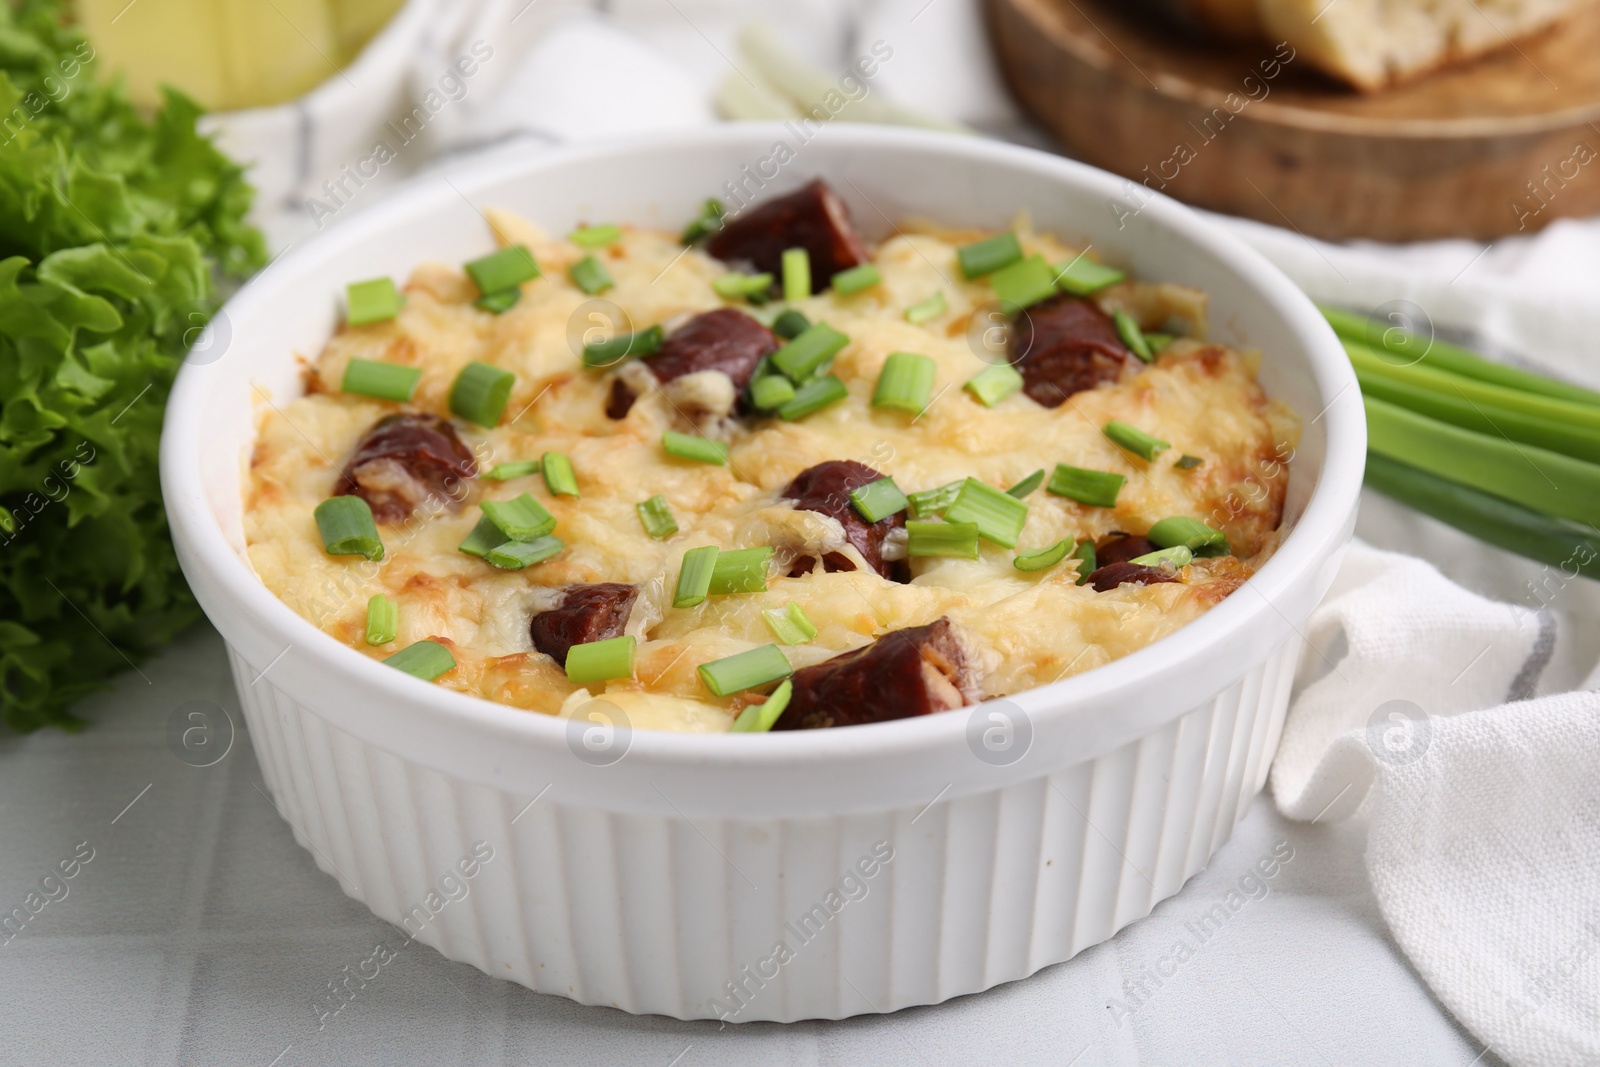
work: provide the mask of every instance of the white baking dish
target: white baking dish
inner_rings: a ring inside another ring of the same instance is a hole
[[[647,1014],[773,1020],[839,1017],[940,1001],[1025,976],[1109,937],[1200,871],[1262,785],[1279,735],[1303,622],[1330,583],[1353,525],[1366,441],[1358,390],[1340,347],[1309,301],[1259,256],[1180,206],[1072,161],[979,139],[839,124],[805,142],[785,125],[736,125],[624,144],[545,153],[415,188],[326,232],[272,266],[228,303],[208,358],[183,368],[169,406],[161,459],[166,503],[183,568],[202,605],[229,645],[243,709],[271,793],[318,865],[352,895],[450,957],[541,991]],[[597,734],[558,718],[502,707],[421,682],[347,649],[293,613],[260,584],[243,558],[240,483],[260,396],[298,396],[302,364],[335,328],[344,283],[377,274],[403,277],[421,260],[464,261],[492,247],[478,207],[507,206],[558,233],[582,218],[677,226],[731,182],[782,192],[818,174],[830,178],[870,236],[907,216],[1002,228],[1024,207],[1040,228],[1082,241],[1145,278],[1199,285],[1211,294],[1214,339],[1263,349],[1262,384],[1298,411],[1306,429],[1288,474],[1288,539],[1249,582],[1196,623],[1146,649],[1086,674],[969,710],[869,726],[771,735]],[[783,168],[767,164],[781,140],[796,154]]]

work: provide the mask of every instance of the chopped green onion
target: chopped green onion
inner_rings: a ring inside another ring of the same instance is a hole
[[[728,447],[725,443],[697,436],[669,430],[664,432],[662,440],[663,449],[669,456],[719,466],[727,465]]]
[[[1115,506],[1118,495],[1126,480],[1122,475],[1109,472],[1094,471],[1058,463],[1047,486],[1048,492],[1068,498],[1085,505],[1110,508]]]
[[[1081,254],[1076,259],[1056,266],[1056,285],[1064,291],[1075,295],[1086,296],[1120,282],[1126,278],[1126,273],[1098,263]]]
[[[1105,436],[1124,449],[1147,460],[1153,460],[1160,453],[1171,447],[1170,443],[1159,439],[1126,423],[1113,420],[1106,423],[1102,429]]]
[[[8,534],[16,532],[17,527],[15,516],[10,510],[0,505],[0,531]]]
[[[1016,261],[990,274],[989,282],[1005,314],[1012,314],[1055,295],[1056,291],[1051,270],[1041,255],[1033,255]]]
[[[361,282],[352,283],[347,286],[347,308],[346,323],[351,326],[362,326],[395,319],[404,304],[404,296],[398,291],[390,278],[384,277]]]
[[[455,667],[457,663],[449,650],[439,643],[429,640],[422,640],[414,643],[385,658],[383,663],[425,681],[432,681]]]
[[[582,227],[568,234],[568,241],[585,248],[597,248],[614,243],[624,237],[624,232],[619,226],[611,224]]]
[[[1078,543],[1071,556],[1078,561],[1078,576],[1076,584],[1081,585],[1087,584],[1089,577],[1097,568],[1098,563],[1095,545],[1092,540],[1086,539]]]
[[[569,682],[581,685],[632,676],[636,639],[632,634],[572,645],[567,652],[564,668]]]
[[[768,570],[775,551],[771,546],[760,546],[752,548],[720,551],[713,563],[708,590],[710,595],[726,595],[740,593],[765,591],[768,586]]]
[[[806,382],[797,389],[794,398],[779,407],[776,412],[783,419],[793,421],[848,397],[848,390],[840,379],[832,375],[827,376]]]
[[[953,523],[930,521],[908,520],[904,526],[908,533],[907,554],[913,557],[954,557],[972,559],[979,559],[979,527],[974,523]]]
[[[364,395],[403,403],[411,400],[422,373],[420,368],[356,358],[348,362],[341,384],[341,390],[346,393]]]
[[[524,245],[512,245],[467,263],[464,268],[484,296],[515,288],[528,281],[540,276],[540,269],[531,252]]]
[[[1043,570],[1053,566],[1063,560],[1073,545],[1073,539],[1068,537],[1047,548],[1035,552],[1018,554],[1013,558],[1013,565],[1016,569],[1027,572]]]
[[[812,293],[812,284],[808,251],[803,248],[789,248],[782,253],[781,260],[783,298],[792,303],[807,299]]]
[[[772,328],[773,332],[780,337],[791,340],[803,333],[810,327],[811,323],[805,314],[797,309],[790,308],[781,312],[774,321]]]
[[[848,336],[819,321],[778,349],[771,357],[772,365],[798,385],[814,376],[826,362],[849,342]]]
[[[817,636],[818,630],[805,613],[799,604],[791,602],[780,609],[767,609],[762,612],[763,619],[778,640],[785,645],[796,645],[806,643]]]
[[[775,410],[795,397],[795,388],[786,377],[778,374],[755,379],[751,385],[751,402],[758,410],[765,411]]]
[[[1024,382],[1023,375],[1012,366],[1004,363],[996,363],[988,366],[966,382],[963,387],[987,407],[991,407],[1022,388]]]
[[[1167,347],[1176,339],[1174,335],[1162,332],[1144,331],[1143,336],[1152,353],[1158,353]]]
[[[786,678],[763,703],[747,705],[736,719],[730,728],[730,732],[769,732],[788,705],[792,695],[792,682]]]
[[[574,285],[589,295],[597,295],[612,287],[614,283],[604,264],[593,255],[589,255],[575,263],[569,269],[569,276]]]
[[[1126,346],[1145,364],[1153,361],[1154,355],[1137,322],[1127,311],[1119,308],[1113,314],[1113,319],[1118,335]]]
[[[606,340],[585,344],[582,359],[586,366],[597,368],[609,366],[629,357],[644,357],[655,353],[664,341],[666,331],[658,324],[645,330],[614,336]]]
[[[531,540],[521,541],[506,541],[488,550],[483,557],[490,564],[502,569],[518,570],[554,557],[565,548],[564,542],[553,536],[543,536]]]
[[[481,476],[486,479],[496,481],[503,481],[532,475],[541,472],[541,463],[537,460],[525,460],[498,464],[490,470]]]
[[[914,517],[925,519],[942,515],[955,500],[964,486],[964,480],[958,480],[937,488],[907,495]]]
[[[331,555],[359,555],[375,562],[384,558],[384,547],[378,533],[370,507],[363,498],[353,495],[339,495],[323,501],[314,509],[314,518],[327,553]]]
[[[453,383],[449,397],[449,409],[459,417],[486,427],[494,427],[500,420],[515,382],[515,374],[485,363],[474,361],[463,367]]]
[[[1022,258],[1022,250],[1015,233],[1008,231],[957,249],[958,261],[964,276],[970,280],[996,271]]]
[[[553,452],[545,452],[541,459],[541,465],[547,489],[551,494],[576,497],[580,494],[573,467],[569,458],[564,454]]]
[[[369,599],[366,622],[365,639],[368,645],[376,646],[394,641],[398,633],[398,607],[395,601],[383,594],[376,594]]]
[[[909,323],[920,325],[944,314],[947,310],[947,301],[942,290],[936,292],[931,296],[905,309],[904,316]]]
[[[508,541],[508,537],[495,523],[488,514],[484,514],[469,534],[458,546],[458,551],[480,558],[487,559],[488,553]]]
[[[659,494],[636,504],[636,511],[647,534],[653,539],[662,540],[678,532],[679,528],[667,502],[664,497]]]
[[[842,295],[851,295],[881,283],[881,276],[877,268],[868,262],[834,274],[831,280],[831,285],[835,292]]]
[[[1039,469],[1006,490],[1007,494],[1020,499],[1025,498],[1043,484],[1046,473],[1043,469]]]
[[[882,519],[906,509],[910,502],[891,477],[885,477],[856,488],[849,493],[850,500],[859,514],[869,523],[876,523]]]
[[[705,546],[686,551],[683,555],[672,604],[673,608],[686,608],[695,606],[703,602],[708,594],[712,575],[719,552],[718,546]]]
[[[1224,533],[1192,518],[1181,516],[1173,516],[1157,521],[1148,531],[1147,538],[1161,549],[1180,545],[1201,556],[1227,554],[1228,541]]]
[[[929,403],[937,371],[937,364],[929,356],[900,351],[890,353],[886,359],[876,383],[871,403],[873,407],[884,407],[896,409],[919,416]]]
[[[729,299],[762,297],[769,292],[774,278],[770,273],[749,274],[729,273],[712,280],[712,288],[717,294]]]
[[[1188,454],[1184,454],[1173,464],[1176,469],[1187,471],[1198,467],[1202,465],[1204,461],[1202,458]]]
[[[1029,506],[1019,499],[974,478],[968,477],[954,502],[945,512],[945,519],[952,524],[970,523],[977,525],[981,538],[1009,548],[1014,547],[1026,520]]]
[[[1132,558],[1129,562],[1142,566],[1159,567],[1170,563],[1174,569],[1185,567],[1193,560],[1193,553],[1185,546],[1177,545],[1164,548]]]
[[[696,669],[706,686],[715,695],[720,697],[787,678],[793,673],[793,668],[777,645],[768,644],[701,665]]]
[[[512,288],[483,296],[474,301],[474,306],[497,315],[502,314],[520,301],[521,291],[517,288]]]
[[[724,207],[720,200],[711,197],[703,202],[699,215],[687,225],[680,238],[680,243],[692,246],[723,227]]]
[[[550,533],[557,526],[557,520],[530,494],[525,492],[509,501],[484,500],[481,505],[482,513],[508,541],[530,541]]]

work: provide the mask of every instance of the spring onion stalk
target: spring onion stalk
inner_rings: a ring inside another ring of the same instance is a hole
[[[819,321],[777,350],[771,357],[772,365],[798,385],[812,378],[849,340],[848,336]]]
[[[390,278],[384,277],[347,285],[347,308],[346,321],[348,326],[362,326],[395,319],[404,304],[404,296],[398,291]]]
[[[726,443],[675,431],[664,431],[662,439],[663,452],[672,457],[713,465],[722,466],[727,464],[728,448]]]
[[[1041,486],[1045,480],[1046,472],[1042,469],[1039,469],[1006,490],[1007,494],[1018,499],[1025,498]]]
[[[786,645],[796,645],[805,643],[817,637],[818,630],[798,604],[792,602],[779,609],[767,609],[762,612],[763,619],[778,641]]]
[[[1424,360],[1428,367],[1514,390],[1589,405],[1600,405],[1600,393],[1487,359],[1460,347],[1436,339],[1428,342],[1401,328],[1357,314],[1319,304],[1320,309],[1341,339],[1369,349],[1384,349],[1406,362]]]
[[[782,286],[784,300],[792,303],[804,300],[811,296],[812,281],[808,252],[803,248],[793,248],[783,251],[781,258]]]
[[[832,374],[806,382],[797,388],[793,398],[779,407],[776,412],[782,419],[792,421],[803,417],[844,399],[848,396],[848,389],[840,379]]]
[[[886,359],[876,383],[871,403],[874,408],[885,407],[920,416],[930,401],[938,365],[928,356],[902,351],[890,353]]]
[[[852,504],[865,521],[873,523],[904,510],[910,505],[908,499],[891,477],[885,477],[854,489],[849,494]]]
[[[805,314],[797,309],[790,308],[782,311],[773,322],[772,329],[776,335],[790,341],[799,336],[807,330],[811,325],[810,321]]]
[[[652,539],[662,540],[678,532],[679,527],[665,498],[659,494],[636,504],[636,511],[646,532]]]
[[[944,517],[951,524],[971,523],[978,527],[980,538],[1008,548],[1014,548],[1026,520],[1029,508],[1025,502],[970,476],[965,481],[956,499],[947,510]]]
[[[1124,449],[1147,460],[1152,460],[1163,451],[1171,447],[1170,443],[1157,438],[1124,422],[1113,420],[1106,423],[1102,429],[1105,436]]]
[[[1228,544],[1226,534],[1195,519],[1183,516],[1163,518],[1151,526],[1147,534],[1148,539],[1161,549],[1182,545],[1199,556],[1227,554]]]
[[[1125,280],[1126,273],[1093,261],[1080,254],[1077,258],[1056,266],[1056,285],[1065,292],[1080,296],[1086,296]]]
[[[850,295],[879,284],[882,278],[877,268],[869,263],[865,263],[833,275],[830,284],[835,292],[842,295]]]
[[[524,492],[516,498],[506,501],[484,500],[481,505],[483,515],[503,535],[505,540],[518,541],[528,541],[552,533],[558,521],[529,493]]]
[[[570,460],[566,455],[554,452],[545,452],[541,458],[541,466],[547,489],[551,494],[576,497],[580,495],[574,469]]]
[[[715,695],[720,697],[787,678],[793,673],[793,668],[777,645],[768,644],[698,666],[697,671],[707,688]]]
[[[365,640],[368,645],[375,646],[386,644],[395,640],[398,634],[398,606],[394,600],[383,594],[378,594],[371,597],[368,603],[365,632]]]
[[[522,283],[540,276],[540,269],[532,254],[525,246],[515,244],[465,264],[465,269],[484,296],[519,287]]]
[[[907,555],[914,557],[950,557],[972,559],[979,559],[979,527],[974,523],[952,523],[937,521],[908,520],[905,525],[908,534]]]
[[[489,552],[506,543],[509,539],[487,514],[484,514],[469,534],[458,546],[458,551],[480,558],[486,559]]]
[[[510,372],[475,360],[462,368],[452,386],[449,398],[450,411],[459,417],[491,429],[500,421],[515,381],[515,376]]]
[[[584,364],[592,368],[608,367],[630,357],[643,357],[653,354],[659,349],[665,338],[664,330],[659,324],[642,331],[616,335],[606,340],[585,344],[582,357]]]
[[[724,595],[766,591],[768,584],[768,573],[775,550],[770,546],[759,546],[752,548],[720,551],[713,562],[708,587],[709,595]]]
[[[683,556],[672,604],[673,608],[689,608],[704,602],[708,594],[712,575],[719,552],[718,546],[706,546],[686,551]]]
[[[1139,565],[1154,567],[1164,567],[1169,564],[1174,569],[1182,568],[1192,562],[1193,554],[1188,548],[1180,545],[1161,549],[1132,558],[1129,562]]]
[[[1366,483],[1385,495],[1496,546],[1571,573],[1600,578],[1600,537],[1592,527],[1536,512],[1462,484],[1450,481],[1370,451],[1367,458]]]
[[[384,547],[378,533],[370,507],[363,498],[353,495],[340,495],[324,500],[314,509],[314,518],[326,552],[331,555],[360,555],[372,562],[384,559]]]
[[[780,375],[770,375],[753,380],[750,388],[750,395],[753,406],[762,411],[772,411],[781,407],[795,397],[796,390],[793,385],[787,378]]]
[[[988,280],[1005,314],[1011,315],[1056,294],[1053,272],[1041,255],[1033,255],[1016,261],[990,274]]]
[[[1137,322],[1127,311],[1119,308],[1113,313],[1113,320],[1118,334],[1126,347],[1144,363],[1151,363],[1155,357]]]
[[[1026,572],[1044,570],[1062,561],[1073,547],[1073,539],[1068,537],[1045,549],[1029,553],[1020,553],[1013,558],[1013,568]]]
[[[964,277],[970,280],[992,273],[1013,263],[1022,258],[1022,249],[1015,233],[1008,231],[957,249],[957,258]]]
[[[1142,335],[1152,352],[1157,354],[1168,346],[1176,339],[1174,335],[1161,332],[1143,331]]]
[[[516,540],[506,541],[488,550],[483,557],[490,564],[500,569],[518,570],[554,557],[565,548],[564,542],[553,536],[544,536],[529,540]]]
[[[924,324],[944,314],[947,310],[947,301],[942,290],[936,292],[931,296],[905,309],[904,316],[908,322],[918,325]]]
[[[1126,480],[1124,476],[1110,472],[1095,471],[1058,464],[1053,472],[1047,487],[1047,491],[1089,506],[1115,508],[1118,495]]]
[[[1600,523],[1600,466],[1553,451],[1472,432],[1414,413],[1374,397],[1365,397],[1370,450],[1448,479],[1467,477],[1476,488],[1543,513],[1582,522]]]
[[[926,519],[943,515],[959,494],[964,485],[964,480],[958,480],[937,488],[907,495],[912,515],[917,518]]]
[[[1022,374],[1009,364],[998,363],[990,365],[967,381],[962,387],[986,407],[991,407],[1021,389],[1024,383]]]
[[[572,645],[568,650],[564,667],[568,680],[575,684],[583,685],[632,676],[636,639],[632,634]]]
[[[454,657],[446,647],[434,641],[424,640],[413,643],[381,661],[389,666],[426,681],[432,681],[457,666]]]
[[[583,248],[597,248],[612,244],[622,239],[624,232],[619,226],[611,224],[582,227],[568,234],[569,241]]]
[[[786,709],[791,699],[793,687],[791,680],[785,679],[763,703],[749,705],[745,707],[730,728],[730,732],[768,732]]]
[[[590,295],[597,295],[612,287],[614,283],[604,264],[593,255],[589,255],[574,263],[569,269],[569,278],[579,289]]]
[[[712,287],[717,294],[728,299],[751,298],[762,298],[769,292],[774,278],[770,273],[751,274],[729,273],[713,280]]]
[[[1201,466],[1204,462],[1202,458],[1189,454],[1185,453],[1173,464],[1174,468],[1187,471]]]
[[[680,242],[685,245],[692,245],[719,231],[724,225],[723,218],[725,211],[722,201],[712,198],[704,201],[697,217],[687,225],[680,238]]]
[[[521,296],[520,288],[512,288],[483,296],[474,301],[474,306],[497,315],[502,314],[518,303]]]
[[[1078,543],[1071,556],[1078,561],[1078,576],[1076,584],[1081,585],[1087,584],[1089,577],[1097,568],[1098,563],[1095,545],[1092,540],[1086,539]]]
[[[404,403],[410,401],[422,376],[422,369],[384,362],[353,358],[348,362],[341,383],[342,392]]]
[[[484,479],[495,481],[504,481],[540,473],[541,467],[540,460],[525,460],[500,463],[482,475]]]

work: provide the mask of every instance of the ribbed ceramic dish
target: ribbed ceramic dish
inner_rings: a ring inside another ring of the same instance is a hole
[[[417,186],[286,255],[233,299],[173,391],[162,448],[162,480],[184,573],[229,647],[245,717],[270,791],[315,861],[351,895],[449,957],[548,993],[640,1013],[746,1021],[833,1018],[932,1003],[1022,977],[1110,937],[1199,872],[1261,787],[1280,732],[1303,622],[1330,583],[1353,526],[1366,442],[1358,390],[1340,347],[1309,301],[1260,257],[1178,205],[1156,197],[1135,213],[1114,209],[1123,181],[1054,156],[962,137],[836,124],[805,140],[788,125],[736,125],[658,139],[547,153]],[[1287,473],[1290,537],[1249,582],[1196,623],[1146,649],[1080,676],[959,712],[832,731],[710,736],[614,730],[495,705],[421,682],[347,649],[290,611],[260,584],[244,557],[240,489],[259,404],[299,395],[301,364],[335,330],[344,283],[380,274],[403,278],[421,260],[465,261],[491,247],[479,208],[505,206],[558,233],[583,218],[679,226],[705,197],[779,193],[820,174],[830,179],[872,237],[906,216],[1000,228],[1025,207],[1038,227],[1084,243],[1145,278],[1202,286],[1212,298],[1213,339],[1263,350],[1262,384],[1299,413],[1306,429]]]

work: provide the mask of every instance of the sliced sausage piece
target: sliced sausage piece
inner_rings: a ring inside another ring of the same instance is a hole
[[[1045,407],[1058,407],[1072,394],[1120,379],[1131,354],[1119,338],[1112,318],[1091,301],[1076,296],[1060,295],[1035,305],[1018,314],[1013,323],[1009,346],[1012,362],[1023,375],[1026,395]]]
[[[880,576],[897,581],[909,581],[909,572],[902,561],[890,561],[883,558],[884,541],[893,530],[904,527],[904,516],[901,512],[870,524],[856,511],[849,497],[850,491],[885,477],[869,466],[852,460],[823,462],[803,471],[793,479],[783,492],[784,497],[792,499],[796,508],[825,515],[838,521],[844,529],[845,537]],[[827,572],[855,570],[853,562],[841,553],[829,552],[821,559]],[[790,575],[808,573],[812,567],[802,559]]]
[[[557,607],[532,616],[529,633],[536,649],[550,656],[559,664],[564,665],[568,651],[574,645],[622,636],[638,591],[636,586],[621,583],[596,583],[570,586]]]
[[[404,522],[418,505],[432,497],[457,502],[464,496],[460,483],[475,476],[478,470],[471,451],[461,440],[450,420],[427,413],[405,413],[386,416],[377,421],[362,438],[341,474],[334,495],[358,495],[368,503],[378,523]]]
[[[1109,591],[1123,584],[1135,584],[1144,585],[1179,581],[1175,574],[1160,567],[1154,567],[1122,561],[1101,566],[1089,575],[1089,583],[1099,592]]]
[[[1146,537],[1120,532],[1114,532],[1101,539],[1095,545],[1096,565],[1102,567],[1115,563],[1125,562],[1146,554],[1157,551],[1158,547]]]
[[[948,618],[940,618],[931,624],[886,633],[867,646],[794,672],[792,699],[773,729],[802,729],[855,725],[929,714],[961,707],[975,701],[978,695],[974,665]]]
[[[733,384],[735,395],[742,394],[762,358],[778,349],[779,343],[771,330],[750,316],[732,308],[721,308],[695,316],[667,337],[658,351],[642,361],[658,382],[664,384],[688,375],[705,371],[717,371],[726,375]],[[625,417],[636,397],[634,390],[619,377],[613,383],[605,413],[614,420]]]
[[[758,271],[781,275],[782,252],[799,246],[807,249],[813,294],[826,290],[834,274],[868,261],[868,250],[852,224],[846,205],[820,177],[793,193],[762,202],[736,214],[707,244],[707,253],[724,262],[745,262]]]

